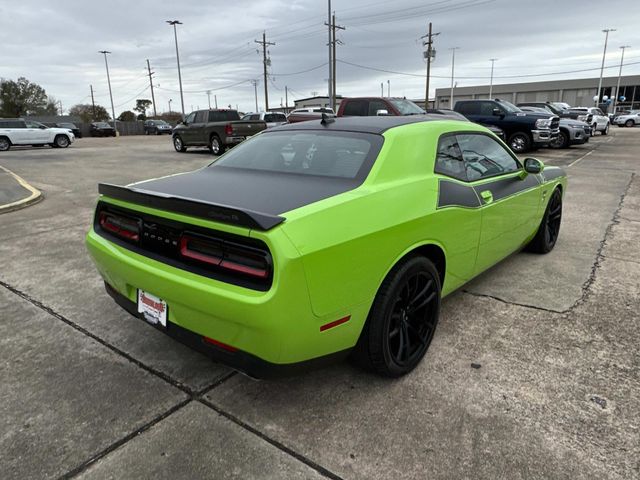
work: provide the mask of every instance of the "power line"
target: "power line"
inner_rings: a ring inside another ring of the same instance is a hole
[[[557,72],[553,72],[534,74],[500,76],[494,76],[494,79],[525,78],[526,77],[537,77],[555,75],[560,75],[574,73],[579,73],[597,70],[600,70],[600,67],[595,68],[576,70]],[[374,67],[366,66],[342,60],[338,60],[338,62],[364,69],[386,73],[408,76],[415,77],[423,77],[423,75],[378,68]],[[459,79],[471,79],[475,80],[480,79],[488,79],[491,77],[483,76],[455,76]],[[436,75],[430,75],[434,78],[450,79],[450,76]],[[625,66],[640,64],[640,61],[636,62],[632,62],[622,65]],[[615,64],[610,66],[604,66],[605,69],[618,67]]]
[[[284,76],[290,76],[297,75],[310,72],[321,68],[327,65],[328,63],[329,62],[324,62],[324,63],[311,68],[296,72],[284,73],[272,73],[269,75],[273,77]]]

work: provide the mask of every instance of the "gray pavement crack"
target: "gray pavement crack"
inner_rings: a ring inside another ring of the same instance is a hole
[[[200,397],[198,401],[202,404],[210,408],[219,414],[242,428],[255,435],[266,442],[285,453],[295,458],[327,478],[334,480],[341,480],[343,478],[303,455],[293,450],[277,440],[273,439],[237,417],[214,404],[208,400]]]
[[[194,400],[190,397],[175,405],[134,431],[118,440],[73,469],[64,474],[57,479],[62,480],[66,480],[76,476],[84,471],[92,465],[139,435],[143,433],[162,421]]]
[[[591,287],[595,281],[597,273],[601,266],[602,261],[605,257],[603,251],[606,244],[611,235],[613,227],[620,223],[620,213],[623,207],[624,200],[629,192],[635,179],[635,173],[631,173],[631,177],[625,189],[621,195],[617,207],[601,241],[596,254],[596,258],[589,276],[582,286],[582,296],[568,309],[571,311],[585,302],[589,296],[591,291]]]
[[[205,399],[203,396],[236,375],[237,371],[232,371],[220,377],[216,381],[200,390],[195,391],[165,373],[145,364],[132,356],[55,311],[50,307],[35,299],[26,293],[0,280],[1,286],[74,329],[82,334],[87,336],[122,357],[151,374],[158,377],[187,394],[188,398],[170,408],[136,430],[121,438],[73,469],[59,477],[60,480],[74,477],[81,473],[98,461],[193,401],[198,401],[231,421],[237,425],[308,466],[327,478],[335,480],[342,480],[339,476],[274,439],[270,437]]]
[[[194,394],[193,390],[187,386],[163,372],[145,364],[128,353],[113,345],[78,324],[58,313],[50,307],[35,299],[26,293],[0,280],[0,285],[20,297],[81,333],[97,342],[147,372],[162,379],[168,383],[191,396]]]
[[[528,304],[519,303],[506,300],[499,297],[487,294],[483,294],[464,289],[463,288],[462,292],[469,295],[482,298],[488,298],[506,304],[520,307],[533,309],[547,312],[551,313],[562,314],[567,312],[565,311],[555,310]]]

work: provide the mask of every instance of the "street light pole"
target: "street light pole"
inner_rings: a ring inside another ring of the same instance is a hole
[[[492,97],[493,78],[494,70],[494,64],[497,59],[496,58],[492,58],[490,59],[491,63],[491,74],[490,78],[489,95],[489,99],[493,98]]]
[[[607,46],[609,32],[613,32],[617,29],[605,29],[601,31],[606,34],[605,37],[604,49],[603,54],[600,74],[598,87],[597,94],[597,98],[595,102],[595,106],[599,106],[602,84],[603,72],[605,61]]]
[[[453,109],[454,86],[455,58],[455,51],[461,47],[453,47],[449,49],[452,50],[452,59],[451,80],[450,101],[449,109]]]
[[[165,21],[174,27],[174,33],[176,54],[179,82],[181,102],[182,114],[184,119],[185,113],[182,82],[181,77],[181,73],[179,55],[177,35],[177,30],[176,25],[182,25],[182,22],[175,20],[170,21]]]
[[[170,116],[172,112],[171,111],[171,105],[172,99],[170,99],[168,100],[169,110],[169,114]]]
[[[109,51],[103,50],[105,51],[99,51],[100,54],[101,52],[104,56],[106,70],[110,97],[114,127],[114,128],[117,132],[117,128],[115,112],[114,106],[111,86],[110,81],[109,69],[108,65],[107,54],[111,54],[111,52]]]
[[[631,47],[628,45],[618,47],[622,50],[622,53],[620,63],[619,72],[614,99],[613,112],[615,115],[617,107],[617,102],[620,95],[619,93],[621,77],[622,70],[624,57],[625,49]]]

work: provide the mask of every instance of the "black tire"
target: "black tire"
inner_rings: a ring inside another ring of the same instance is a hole
[[[606,125],[604,130],[601,132],[603,136],[604,135],[608,135],[609,131],[609,123],[606,124],[608,125]]]
[[[433,263],[425,257],[414,256],[396,265],[386,277],[377,293],[360,337],[352,355],[353,360],[359,365],[380,375],[394,378],[407,374],[415,368],[427,352],[437,325],[440,311],[441,288],[439,275]]]
[[[178,135],[173,138],[173,142],[174,148],[177,152],[183,153],[187,151],[187,148],[185,147],[181,138],[179,135]]]
[[[551,251],[556,244],[560,229],[562,213],[562,193],[558,187],[553,192],[550,198],[544,215],[535,236],[527,246],[527,250],[536,253],[545,254]]]
[[[521,132],[516,132],[509,137],[508,144],[514,153],[523,153],[529,151],[531,148],[531,140],[528,134]]]
[[[561,130],[560,130],[557,138],[550,143],[550,148],[561,149],[568,148],[570,144],[569,137],[569,136],[565,131]]]
[[[210,152],[215,156],[218,156],[223,154],[225,150],[225,147],[220,140],[221,139],[215,134],[210,137],[209,148]]]
[[[11,147],[11,142],[8,137],[6,137],[2,136],[1,138],[0,136],[0,151],[8,151]]]
[[[66,148],[70,145],[70,141],[68,137],[65,135],[57,135],[54,140],[54,143],[55,147],[60,148]]]
[[[626,121],[624,125],[626,126],[624,127],[631,127],[635,126],[634,120],[630,119]]]

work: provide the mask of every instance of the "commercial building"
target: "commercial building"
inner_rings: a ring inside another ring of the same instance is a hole
[[[565,102],[573,106],[594,106],[593,98],[597,93],[599,77],[586,79],[560,80],[511,84],[494,84],[492,88],[492,97],[509,101],[513,103],[526,102],[541,102],[550,101]],[[618,93],[618,108],[633,109],[640,109],[640,75],[633,75],[620,77],[620,89]],[[477,99],[484,99],[489,98],[489,85],[454,87],[453,106],[457,100]],[[450,104],[451,88],[438,88],[436,92],[436,108],[453,108]],[[618,77],[603,77],[601,94],[601,98],[605,96],[614,98]],[[620,97],[625,97],[624,101],[620,101]]]

